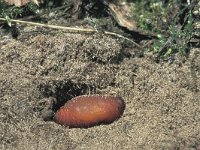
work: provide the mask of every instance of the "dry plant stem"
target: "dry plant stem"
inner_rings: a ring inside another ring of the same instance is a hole
[[[53,29],[59,29],[70,32],[78,32],[93,33],[97,33],[98,31],[98,30],[86,28],[78,28],[68,27],[53,25],[43,24],[39,23],[31,22],[20,20],[11,19],[10,21],[13,22],[18,23],[31,25],[35,26],[39,26]],[[112,32],[104,31],[104,34],[109,35],[115,36],[126,40],[131,42],[140,49],[142,49],[144,48],[132,40],[119,34]],[[0,18],[1,21],[6,21],[6,19],[2,18]]]

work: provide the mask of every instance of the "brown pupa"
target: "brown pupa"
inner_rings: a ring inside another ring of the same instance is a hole
[[[94,126],[100,124],[106,124],[111,123],[118,119],[123,113],[125,108],[125,104],[123,99],[120,97],[110,96],[106,96],[92,95],[90,96],[79,96],[74,98],[69,101],[55,113],[54,120],[56,123],[73,128],[86,128]]]

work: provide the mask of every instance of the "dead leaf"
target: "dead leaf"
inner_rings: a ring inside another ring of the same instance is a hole
[[[119,26],[123,27],[129,30],[130,31],[137,33],[140,35],[150,37],[156,37],[156,34],[152,32],[146,31],[141,30],[137,28],[137,24],[135,20],[132,18],[131,13],[131,9],[129,5],[125,3],[122,6],[118,1],[114,2],[109,0],[103,0],[102,3],[108,7],[108,10],[111,16],[115,19]]]
[[[39,5],[39,4],[38,0],[3,0],[10,5],[14,5],[20,7],[27,4],[27,3],[32,2],[38,5]]]
[[[118,2],[119,1],[113,2],[109,0],[102,0],[103,4],[107,6],[109,10],[110,15],[112,15],[114,19],[118,22],[119,25],[128,29],[128,30],[132,30],[137,29],[137,24],[133,18],[132,19],[131,13],[131,9],[127,4],[123,4],[123,5]]]

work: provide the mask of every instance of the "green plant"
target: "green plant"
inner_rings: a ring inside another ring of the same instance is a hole
[[[28,3],[28,4],[22,7],[10,6],[6,5],[4,2],[0,2],[0,17],[5,18],[10,18],[14,19],[14,18],[26,16],[30,15],[35,14],[38,9],[38,6],[32,3]]]
[[[137,1],[135,0],[134,3],[133,14],[136,19],[138,23],[138,28],[142,29],[143,30],[148,30],[156,33],[158,38],[158,39],[154,40],[154,42],[151,47],[148,47],[147,50],[159,55],[159,57],[169,58],[172,54],[176,53],[185,54],[187,49],[189,48],[189,47],[188,43],[192,33],[193,29],[193,17],[190,9],[191,9],[189,4],[181,2],[180,0],[172,1],[173,0],[168,1],[167,5],[164,5],[163,1],[159,0],[152,0],[144,1],[146,0]],[[181,16],[182,17],[183,22],[180,21]]]
[[[181,54],[182,55],[186,55],[188,50],[189,46],[188,44],[190,39],[192,35],[193,27],[193,20],[192,13],[189,11],[187,15],[185,16],[183,24],[179,24],[179,18],[177,17],[172,22],[169,26],[168,30],[168,34],[169,34],[168,38],[164,39],[163,38],[159,41],[161,45],[162,46],[168,42],[170,44],[162,48],[166,48],[166,50],[162,49],[164,50],[163,52],[157,51],[160,53],[159,55],[165,58],[167,58],[171,56],[172,54],[177,53]],[[182,15],[183,11],[185,8],[182,10],[181,10],[177,16],[181,15]]]

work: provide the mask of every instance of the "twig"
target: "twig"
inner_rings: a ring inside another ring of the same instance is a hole
[[[12,19],[8,21],[18,23],[30,25],[43,27],[47,28],[56,29],[62,30],[70,32],[78,32],[93,33],[97,33],[98,31],[98,30],[86,28],[81,28],[67,27],[54,25],[44,24],[32,22],[20,20],[18,20]],[[137,43],[130,39],[119,34],[112,32],[104,31],[104,34],[109,35],[115,36],[121,38],[125,39],[126,40],[131,42],[140,49],[143,49],[142,46],[141,46]],[[6,19],[2,18],[0,18],[1,21],[6,21]]]
[[[52,25],[38,23],[26,21],[20,20],[11,19],[10,21],[9,19],[9,21],[18,23],[30,25],[36,26],[47,27],[45,28],[59,29],[71,31],[72,31],[76,32],[74,31],[80,32],[78,31],[83,32],[95,32],[95,30],[91,29],[85,29],[77,28],[67,27]],[[7,20],[3,18],[0,18],[0,20],[5,21]]]
[[[108,35],[113,35],[117,37],[122,38],[126,40],[131,42],[140,49],[143,49],[143,47],[139,45],[139,44],[128,38],[116,33],[112,32],[105,31],[104,33]]]

